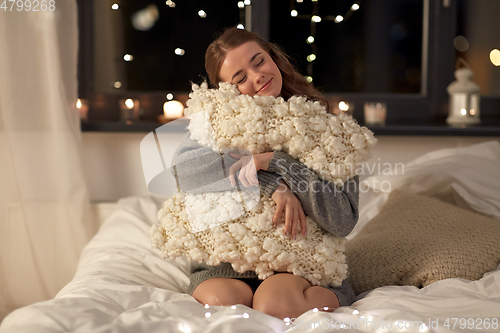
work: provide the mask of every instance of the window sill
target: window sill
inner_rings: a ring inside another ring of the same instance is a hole
[[[496,121],[484,121],[485,124],[463,127],[454,127],[443,124],[390,124],[383,126],[370,126],[360,123],[360,125],[368,127],[376,135],[407,136],[483,136],[500,137],[500,122]],[[164,125],[163,123],[155,122],[137,121],[139,122],[105,122],[81,123],[81,132],[150,132]],[[177,122],[174,124],[170,125],[169,131],[181,133],[186,131],[187,122]]]
[[[495,136],[500,137],[500,123],[489,123],[471,126],[454,127],[444,124],[413,124],[397,125],[375,126],[366,126],[376,135],[408,136],[489,136],[493,137]]]

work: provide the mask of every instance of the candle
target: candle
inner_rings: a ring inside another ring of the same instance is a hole
[[[120,114],[121,121],[129,122],[131,121],[138,120],[139,118],[139,100],[135,100],[130,98],[126,99],[120,99],[119,102],[120,109],[121,115]]]
[[[385,103],[373,102],[369,102],[364,104],[364,109],[365,125],[385,126],[386,113],[387,109]]]
[[[181,102],[174,100],[166,102],[163,104],[164,116],[166,119],[174,119],[181,118],[183,115],[184,106]]]
[[[82,121],[86,122],[88,119],[88,108],[89,108],[88,104],[88,100],[84,99],[77,99],[76,106],[79,112],[80,117],[81,121]]]

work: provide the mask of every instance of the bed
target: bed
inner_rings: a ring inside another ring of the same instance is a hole
[[[206,307],[184,292],[189,284],[188,263],[184,258],[162,259],[158,250],[151,248],[148,231],[151,225],[157,222],[157,211],[165,198],[151,195],[129,197],[119,200],[99,231],[83,250],[75,277],[53,299],[33,304],[15,311],[5,318],[0,327],[0,333],[47,332],[224,332],[286,332],[298,329],[313,332],[347,331],[354,332],[500,332],[500,268],[497,261],[494,267],[473,281],[461,278],[447,278],[418,287],[394,285],[382,286],[361,292],[353,306],[341,307],[331,314],[315,308],[298,317],[283,321],[241,305],[229,307]],[[363,179],[364,185],[361,190],[361,210],[359,223],[348,237],[350,243],[363,233],[383,210],[392,193],[401,189],[412,194],[434,199],[484,217],[500,225],[500,142],[491,141],[473,146],[431,152],[405,165],[404,172],[369,176]],[[391,185],[383,191],[382,184]]]

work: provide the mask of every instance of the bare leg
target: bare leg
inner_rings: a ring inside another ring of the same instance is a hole
[[[334,292],[325,288],[318,286],[311,286],[309,282],[301,277],[286,273],[280,273],[272,276],[263,281],[255,293],[253,299],[253,308],[260,311],[283,320],[285,317],[296,318],[308,310],[315,308],[322,310],[327,306],[330,312],[339,307],[339,302],[337,297]]]
[[[236,279],[226,278],[211,278],[201,283],[194,291],[192,295],[199,303],[215,306],[227,306],[237,304],[242,304],[250,307],[252,306],[253,292],[251,288],[244,282]]]

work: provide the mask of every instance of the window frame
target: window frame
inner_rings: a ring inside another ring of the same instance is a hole
[[[364,102],[383,102],[387,104],[387,115],[386,126],[397,125],[427,126],[432,125],[444,125],[448,112],[448,95],[445,88],[454,80],[455,60],[455,50],[451,47],[456,30],[458,6],[456,0],[424,0],[423,67],[422,73],[423,77],[422,92],[418,94],[379,94],[357,93],[324,93],[331,102],[345,100],[355,105],[353,116],[361,123],[364,123],[363,106]],[[117,121],[119,116],[118,100],[125,94],[130,98],[137,98],[146,100],[151,107],[147,115],[151,116],[161,108],[167,92],[130,92],[120,91],[115,94],[101,94],[94,91],[94,53],[93,36],[95,32],[93,26],[93,1],[77,0],[78,6],[79,31],[78,74],[78,90],[79,98],[90,99],[89,122],[97,123]],[[251,19],[251,24],[253,31],[259,33],[264,39],[269,39],[269,32],[270,0],[253,0],[246,17]],[[481,119],[493,119],[498,122],[500,105],[500,98],[485,96],[481,96]],[[186,99],[189,92],[174,92]],[[131,128],[122,131],[142,131],[144,126],[139,130]],[[92,130],[92,126],[83,126],[84,130]]]

